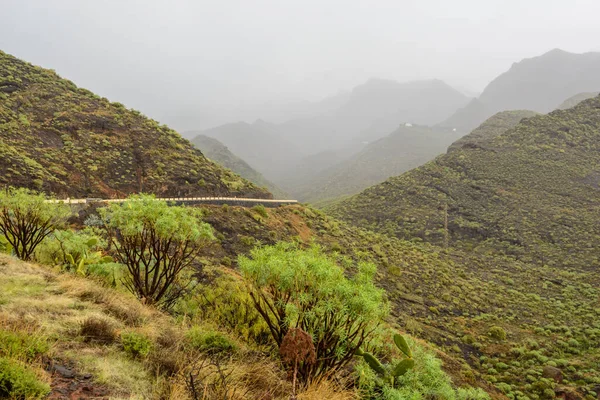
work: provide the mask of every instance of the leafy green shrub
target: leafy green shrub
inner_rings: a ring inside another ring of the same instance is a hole
[[[273,246],[257,247],[251,251],[251,258],[241,256],[238,261],[243,277],[247,280],[252,302],[266,324],[276,345],[280,346],[290,327],[299,328],[311,335],[316,349],[316,363],[312,365],[301,365],[298,370],[299,378],[305,381],[332,373],[350,362],[357,350],[370,342],[374,331],[389,314],[389,307],[383,296],[383,291],[374,285],[376,267],[372,264],[362,262],[355,266],[348,258],[336,260],[324,254],[321,248],[315,245],[305,250],[292,243],[280,243]],[[354,271],[352,278],[347,277],[343,266]]]
[[[81,275],[88,275],[88,266],[112,262],[112,257],[104,257],[100,250],[106,246],[106,243],[98,236],[88,230],[79,231],[63,230],[57,230],[44,240],[36,250],[35,255],[36,261],[48,265],[59,265],[68,271],[75,272]]]
[[[268,218],[268,214],[266,209],[264,205],[260,204],[258,204],[252,207],[253,212],[254,211],[262,217],[264,218]]]
[[[501,341],[505,340],[507,338],[507,334],[505,330],[502,328],[498,326],[492,326],[488,331],[488,335],[492,338]]]
[[[10,245],[11,249],[17,257],[23,260],[30,260],[39,244],[56,229],[64,224],[71,213],[69,206],[61,202],[46,202],[46,196],[24,188],[11,188],[0,191],[0,234]]]
[[[237,277],[229,274],[223,274],[211,280],[209,284],[201,284],[196,289],[195,295],[185,301],[179,302],[175,311],[191,318],[198,318],[204,321],[212,321],[215,325],[227,328],[246,341],[252,341],[261,345],[269,343],[271,339],[268,327],[254,306],[251,298],[246,289],[243,281]]]
[[[223,353],[233,353],[238,350],[238,346],[227,336],[217,331],[204,331],[198,327],[193,327],[186,333],[186,338],[192,348],[211,355]]]
[[[23,333],[4,330],[0,330],[0,356],[27,361],[31,361],[40,355],[42,355],[48,352],[50,347],[46,337],[35,333]]]
[[[407,342],[404,337],[396,333],[393,337],[394,343],[405,357],[405,358],[396,362],[385,365],[380,362],[377,358],[370,353],[365,352],[360,349],[357,350],[356,355],[363,358],[369,367],[374,371],[388,384],[392,387],[394,387],[398,377],[399,377],[407,373],[410,369],[414,368],[415,362],[412,356],[412,352]]]
[[[19,399],[40,399],[45,397],[50,391],[50,387],[45,383],[38,380],[35,374],[17,362],[6,358],[0,357],[0,398]]]
[[[385,400],[399,400],[412,399],[419,400],[423,399],[458,400],[486,400],[490,398],[483,390],[472,388],[454,389],[451,379],[442,369],[442,362],[434,355],[408,337],[407,342],[412,350],[413,358],[418,361],[413,368],[396,380],[396,387],[392,387],[384,383],[363,360],[356,364],[356,371],[358,378],[358,386],[363,398],[369,398]]]
[[[152,343],[149,338],[142,334],[134,332],[125,332],[121,334],[121,342],[125,351],[129,354],[134,357],[146,357],[149,353],[152,347]]]
[[[115,249],[117,261],[127,266],[127,273],[123,281],[124,286],[132,293],[147,303],[165,308],[171,308],[177,300],[185,294],[191,283],[191,279],[185,279],[185,274],[200,252],[208,240],[214,240],[211,226],[201,220],[202,211],[195,208],[168,205],[165,201],[156,200],[153,196],[141,195],[134,195],[122,203],[112,203],[107,207],[99,209]]]

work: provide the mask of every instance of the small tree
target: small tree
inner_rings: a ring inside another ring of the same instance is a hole
[[[134,195],[121,204],[114,203],[107,207],[99,210],[103,219],[116,253],[117,260],[126,265],[128,273],[123,282],[126,288],[146,303],[168,308],[185,292],[191,281],[183,282],[182,272],[194,262],[206,241],[214,238],[209,224],[202,222],[200,209],[177,206],[170,206],[164,201],[158,201],[153,196],[141,195]]]
[[[353,274],[352,278],[346,277],[345,270],[333,259],[323,254],[321,248],[315,245],[304,251],[294,244],[280,243],[274,246],[255,248],[251,253],[251,258],[240,257],[239,264],[243,275],[248,283],[250,295],[257,310],[268,326],[275,343],[280,348],[290,328],[299,328],[312,336],[316,357],[315,362],[302,363],[298,367],[298,375],[303,382],[318,381],[346,365],[360,347],[367,344],[380,324],[389,314],[389,305],[384,299],[383,291],[374,285],[373,280],[376,268],[373,264],[361,263],[352,268],[349,260],[342,260]]]
[[[0,233],[10,245],[17,257],[23,260],[30,260],[37,246],[56,229],[64,225],[71,212],[69,206],[61,202],[48,202],[45,195],[23,188],[11,188],[0,192]]]

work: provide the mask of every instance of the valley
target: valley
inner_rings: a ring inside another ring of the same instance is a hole
[[[600,53],[572,53],[554,50],[519,62],[490,82],[477,98],[469,97],[438,78],[408,81],[374,78],[322,101],[275,107],[276,123],[258,119],[187,131],[184,135],[132,109],[80,87],[54,72],[0,51],[0,399],[47,399],[400,400],[546,400],[594,400],[600,397],[600,187]]]

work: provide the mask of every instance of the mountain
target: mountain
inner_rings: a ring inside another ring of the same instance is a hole
[[[234,154],[223,144],[217,140],[204,135],[198,135],[191,142],[208,158],[240,175],[242,177],[255,184],[260,187],[266,187],[277,199],[284,199],[290,197],[285,192],[264,178],[260,173],[255,170],[243,160]]]
[[[523,60],[512,65],[510,69],[493,80],[484,90],[477,100],[472,102],[442,123],[443,126],[452,127],[466,132],[472,130],[488,118],[499,111],[525,109],[545,113],[553,110],[567,98],[583,92],[600,91],[600,76],[597,72],[600,68],[600,53],[596,52],[576,54],[556,49],[540,56]]]
[[[558,106],[558,109],[562,109],[562,110],[574,107],[582,101],[591,98],[598,96],[598,92],[589,93],[591,92],[583,92],[585,93],[580,93],[569,98],[563,102]]]
[[[355,224],[406,239],[414,238],[441,245],[446,244],[483,253],[502,253],[531,263],[583,270],[597,270],[600,266],[600,255],[597,250],[600,246],[600,124],[600,96],[580,103],[572,108],[524,119],[517,126],[476,146],[463,146],[403,175],[392,178],[330,208],[332,214]]]
[[[536,116],[538,113],[532,111],[522,110],[517,110],[515,111],[506,111],[500,112],[491,117],[469,134],[461,138],[455,142],[449,147],[448,151],[453,151],[462,148],[463,146],[474,147],[481,146],[488,141],[502,134],[511,128],[519,124],[522,119]]]
[[[225,145],[235,154],[240,157],[269,180],[276,182],[277,178],[281,176],[282,172],[301,159],[302,155],[291,142],[287,141],[279,131],[277,126],[264,121],[259,120],[251,124],[241,122],[228,124],[202,131],[187,132],[188,137],[202,135],[215,138]]]
[[[343,148],[349,144],[360,142],[366,138],[370,141],[378,139],[388,134],[400,124],[406,122],[431,125],[444,120],[459,108],[467,104],[470,99],[440,80],[420,81],[404,83],[381,79],[372,79],[354,88],[343,105],[332,112],[317,116],[292,120],[279,125],[279,129],[287,139],[293,142],[299,150],[307,154],[317,153],[321,151]]]
[[[319,174],[312,182],[305,192],[298,194],[299,199],[309,202],[320,202],[354,194],[368,187],[423,164],[429,161],[446,150],[449,145],[459,136],[450,129],[436,128],[410,124],[402,124],[392,134],[368,144],[363,150]]]
[[[270,193],[246,181],[229,171],[207,160],[199,150],[173,130],[117,103],[112,103],[58,76],[55,72],[31,65],[0,51],[0,185],[22,186],[70,197],[115,197],[137,192],[150,192],[162,196],[225,195],[271,197]]]

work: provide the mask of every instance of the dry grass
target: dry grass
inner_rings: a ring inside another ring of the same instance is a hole
[[[193,365],[207,361],[201,353],[191,352],[185,345],[186,323],[177,324],[171,317],[140,303],[131,295],[106,287],[92,280],[53,271],[49,268],[28,263],[0,254],[0,328],[31,334],[42,334],[54,340],[48,356],[76,363],[78,372],[92,374],[95,381],[111,390],[111,398],[128,398],[192,400],[185,386]],[[242,344],[234,359],[226,353],[219,362],[229,374],[223,390],[231,395],[230,400],[288,400],[291,393],[291,384],[287,381],[285,373],[278,362]],[[124,330],[140,333],[152,340],[153,346],[148,358],[131,359],[122,349],[117,336]],[[331,383],[310,387],[297,398],[306,400],[319,399],[347,400],[357,398],[353,392],[341,390]],[[219,379],[214,369],[202,371],[204,382],[215,382]],[[50,381],[40,365],[33,367],[44,381]],[[200,326],[207,329],[212,324],[207,321]]]
[[[309,386],[306,390],[297,396],[298,400],[320,400],[324,399],[333,400],[354,400],[359,399],[358,393],[356,391],[340,389],[338,385],[330,381],[324,381],[318,384]]]

